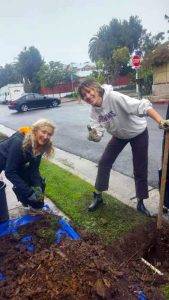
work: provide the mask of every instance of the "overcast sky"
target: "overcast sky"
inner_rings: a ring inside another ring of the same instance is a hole
[[[120,20],[128,20],[131,15],[138,15],[142,22],[143,27],[153,34],[163,31],[166,33],[169,28],[169,24],[164,18],[165,14],[169,15],[169,0],[88,0],[0,0],[0,65],[3,66],[7,63],[12,63],[17,56],[25,46],[29,47],[34,45],[39,51],[46,62],[53,60],[68,64],[71,62],[82,63],[89,60],[88,53],[88,48],[89,40],[98,32],[100,27],[104,25],[108,25],[113,18],[117,18]]]

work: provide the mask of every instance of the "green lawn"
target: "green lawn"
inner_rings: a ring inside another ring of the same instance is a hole
[[[105,202],[105,204],[94,212],[88,212],[87,208],[92,198],[93,187],[90,184],[76,176],[52,163],[44,159],[41,165],[41,174],[46,177],[47,183],[46,194],[56,205],[60,209],[72,219],[75,228],[84,228],[87,232],[96,234],[98,237],[104,240],[106,244],[112,241],[112,239],[120,237],[138,225],[139,225],[150,220],[133,209],[125,205],[116,199],[105,193],[103,195]]]

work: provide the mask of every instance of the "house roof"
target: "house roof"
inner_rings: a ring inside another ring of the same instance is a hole
[[[80,63],[72,63],[72,66],[76,67],[78,71],[86,71],[93,70],[95,68],[95,64],[87,61],[88,62]]]
[[[157,47],[157,48],[150,52],[145,55],[142,64],[143,68],[151,67],[155,66],[159,66],[168,62],[169,62],[169,41],[168,41],[163,44]]]

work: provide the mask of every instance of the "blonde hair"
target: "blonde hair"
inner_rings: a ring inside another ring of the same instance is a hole
[[[54,134],[55,129],[55,125],[50,121],[46,119],[41,119],[32,124],[31,128],[25,135],[23,142],[22,147],[24,151],[31,148],[34,155],[35,155],[35,150],[37,145],[36,140],[36,134],[39,129],[46,126],[51,128]],[[48,158],[52,156],[54,153],[54,149],[53,144],[51,140],[49,140],[44,146],[42,150],[43,154]]]

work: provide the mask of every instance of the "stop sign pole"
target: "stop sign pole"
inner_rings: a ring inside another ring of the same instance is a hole
[[[137,82],[138,76],[138,70],[140,66],[140,56],[138,55],[134,55],[132,58],[132,63],[133,67],[136,71],[136,92],[139,99],[140,99],[139,87]]]
[[[134,68],[137,69],[140,67],[140,56],[138,55],[134,55],[132,58],[132,63]]]

